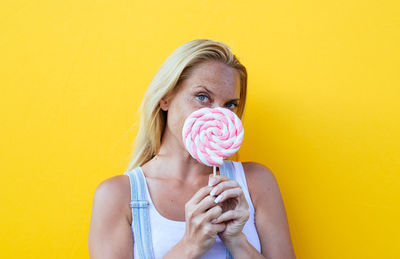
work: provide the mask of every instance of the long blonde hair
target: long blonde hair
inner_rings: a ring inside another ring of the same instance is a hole
[[[197,39],[185,43],[177,48],[165,61],[156,73],[146,91],[139,109],[141,116],[139,129],[135,141],[130,163],[126,171],[133,170],[136,166],[141,166],[154,157],[159,152],[162,134],[166,125],[166,112],[160,109],[160,100],[166,95],[174,92],[181,81],[189,77],[192,69],[199,63],[209,60],[213,60],[221,62],[237,70],[240,76],[240,100],[237,110],[237,114],[240,119],[243,119],[246,98],[247,84],[247,70],[239,61],[226,44],[221,42],[208,39]]]

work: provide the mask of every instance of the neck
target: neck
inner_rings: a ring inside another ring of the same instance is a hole
[[[192,157],[183,144],[182,141],[180,141],[166,129],[163,135],[160,149],[158,154],[153,159],[149,161],[152,165],[151,165],[154,176],[164,178],[164,177],[171,178],[184,182],[188,181],[194,183],[204,181],[204,178],[213,173],[213,167],[202,164]]]

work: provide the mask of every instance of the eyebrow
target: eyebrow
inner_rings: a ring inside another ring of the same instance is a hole
[[[203,85],[199,85],[197,88],[202,88],[212,95],[214,95],[214,93],[204,86]],[[235,98],[237,99],[232,99],[228,102],[235,101],[240,101],[240,98]]]

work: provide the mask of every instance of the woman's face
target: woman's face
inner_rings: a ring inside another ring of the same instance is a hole
[[[191,72],[190,76],[181,82],[176,93],[168,99],[162,99],[160,103],[162,110],[168,110],[166,130],[170,131],[169,134],[173,135],[183,145],[181,132],[186,118],[193,112],[204,107],[214,108],[219,107],[227,108],[236,113],[240,95],[240,77],[237,70],[217,61],[206,61],[197,65]]]

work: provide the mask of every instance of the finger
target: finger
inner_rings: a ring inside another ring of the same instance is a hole
[[[205,222],[211,222],[211,220],[215,219],[222,215],[223,210],[222,210],[221,206],[217,205],[208,210],[204,215],[203,213],[203,218]]]
[[[217,224],[213,224],[212,225],[211,220],[215,219],[222,215],[222,208],[218,205],[216,205],[208,210],[207,212],[195,216],[192,221],[192,224],[198,228],[203,228],[204,231],[210,234],[223,231],[225,227],[224,228],[224,223]]]
[[[194,205],[194,214],[196,215],[202,213],[204,213],[211,208],[216,206],[215,199],[215,198],[209,195],[205,197],[198,203],[199,204]]]
[[[208,196],[212,187],[208,186],[203,186],[205,187],[200,188],[192,197],[187,203],[194,204],[192,205],[197,204],[202,200],[204,199],[204,197]]]
[[[235,188],[228,189],[224,191],[215,198],[215,203],[220,203],[226,201],[227,199],[236,198],[239,202],[239,206],[248,209],[247,207],[248,205],[246,200],[244,196],[243,190],[239,187]]]
[[[215,187],[211,190],[210,195],[217,195],[221,193],[225,190],[231,188],[240,187],[239,183],[235,180],[231,180],[227,181],[224,181],[216,185],[213,186]]]
[[[225,212],[214,221],[214,223],[221,223],[230,220],[239,220],[242,222],[246,222],[249,218],[249,211],[247,210],[229,210]]]
[[[229,177],[221,175],[216,175],[210,174],[209,177],[209,184],[207,185],[212,186],[214,186],[219,183],[223,181],[228,181],[230,180]]]
[[[226,227],[226,224],[224,223],[207,223],[204,227],[206,233],[212,234],[213,233],[218,233],[224,231]]]

